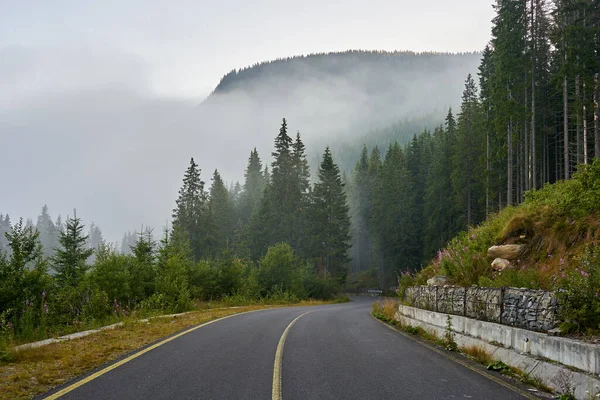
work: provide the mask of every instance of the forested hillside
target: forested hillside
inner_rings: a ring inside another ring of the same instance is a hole
[[[217,131],[231,138],[240,130],[257,141],[249,144],[264,153],[263,139],[270,138],[272,122],[284,116],[302,131],[308,150],[309,161],[314,170],[318,164],[320,149],[330,146],[344,171],[351,170],[358,157],[363,143],[375,145],[398,139],[404,143],[426,127],[431,128],[441,122],[449,106],[458,105],[463,79],[469,72],[475,73],[481,57],[480,53],[468,53],[464,54],[369,51],[347,51],[337,53],[313,54],[259,63],[249,67],[234,70],[225,75],[212,93],[198,108],[198,125],[215,120]]]
[[[363,271],[373,267],[379,271],[380,280],[392,285],[399,270],[415,270],[460,231],[467,230],[504,207],[522,202],[526,192],[563,179],[568,181],[580,165],[589,164],[594,157],[600,157],[600,142],[598,101],[600,64],[600,3],[596,1],[497,1],[491,41],[484,50],[478,74],[466,76],[460,109],[448,112],[444,125],[417,135],[406,147],[395,144],[365,149],[350,178],[349,193],[353,224],[352,271]]]

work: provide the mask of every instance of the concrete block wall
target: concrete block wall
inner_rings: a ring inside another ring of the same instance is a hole
[[[588,399],[600,393],[600,345],[553,336],[543,333],[457,315],[451,315],[451,322],[455,340],[460,347],[478,346],[490,353],[493,359],[502,361],[511,366],[517,367],[531,376],[541,379],[543,383],[557,391],[561,391],[560,376],[569,376],[577,399]],[[405,325],[418,326],[442,338],[447,332],[447,314],[403,305],[399,305],[395,319]]]

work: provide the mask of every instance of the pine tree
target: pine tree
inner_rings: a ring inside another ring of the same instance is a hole
[[[310,201],[309,197],[310,183],[310,172],[305,152],[305,147],[301,139],[299,131],[297,133],[296,138],[292,146],[292,178],[294,183],[290,197],[292,201],[291,208],[293,210],[292,221],[291,238],[290,243],[297,251],[299,255],[306,257],[309,245],[309,240],[307,239],[309,227],[308,225]]]
[[[0,252],[5,252],[9,250],[9,243],[6,234],[11,231],[12,228],[10,218],[8,214],[4,216],[0,213]]]
[[[14,317],[16,321],[22,314],[26,304],[38,298],[40,293],[38,289],[45,290],[46,278],[46,264],[43,258],[42,246],[39,240],[39,232],[31,227],[24,227],[22,217],[4,236],[7,241],[9,250],[8,255],[0,251],[0,309],[8,313],[8,317]],[[7,222],[8,218],[3,219]]]
[[[324,271],[326,276],[328,274],[343,283],[347,275],[348,251],[350,247],[350,227],[349,210],[343,185],[338,167],[334,162],[330,151],[327,146],[318,173],[319,181],[314,185],[313,196],[313,236],[318,247],[318,264]]]
[[[67,218],[65,231],[60,233],[59,240],[59,246],[55,251],[52,261],[52,265],[56,273],[56,278],[61,286],[77,286],[85,274],[88,268],[87,263],[87,259],[93,254],[94,250],[89,248],[87,244],[89,236],[84,234],[84,226],[74,212],[74,218]]]
[[[295,235],[293,231],[299,197],[297,180],[295,175],[296,171],[292,151],[293,140],[287,133],[287,122],[284,117],[279,133],[275,139],[275,149],[272,154],[273,158],[270,180],[265,190],[258,213],[252,220],[248,239],[250,250],[254,257],[262,255],[266,252],[269,246],[279,242],[286,242],[293,247],[298,243],[294,243]]]
[[[350,184],[347,188],[349,195],[349,205],[351,217],[352,249],[352,272],[357,272],[369,269],[371,262],[371,246],[372,248],[370,229],[372,197],[373,182],[369,173],[369,154],[366,145],[363,145],[361,155],[355,167],[351,177]]]
[[[212,242],[214,242],[214,246],[210,253],[214,256],[220,254],[223,249],[227,248],[228,244],[232,237],[233,231],[233,212],[232,205],[229,198],[229,194],[219,173],[216,169],[213,175],[209,198],[209,210],[213,225],[212,231],[208,233]]]
[[[247,223],[253,213],[257,211],[261,201],[266,183],[265,175],[262,169],[262,163],[255,147],[250,155],[245,173],[245,179],[242,193],[240,199],[240,218],[243,223]],[[267,171],[265,166],[265,172]]]
[[[156,278],[156,270],[155,266],[157,245],[153,238],[152,229],[148,227],[144,228],[142,227],[141,231],[137,233],[137,242],[130,248],[136,261],[130,264],[129,269],[130,274],[133,278],[130,285],[131,295],[134,302],[137,302],[149,297],[154,291],[154,282]]]
[[[134,232],[129,231],[124,234],[124,235],[121,241],[120,248],[121,255],[122,254],[127,255],[132,254],[132,247],[134,247],[136,243],[137,239],[136,233]]]
[[[42,209],[41,213],[38,217],[37,221],[36,228],[40,234],[39,237],[43,247],[43,254],[47,257],[51,257],[53,253],[54,249],[57,245],[57,237],[56,228],[49,214],[47,205],[44,205]]]
[[[495,6],[497,14],[493,21],[492,37],[494,73],[490,76],[491,97],[495,106],[494,119],[497,134],[505,132],[506,141],[502,151],[506,156],[506,171],[505,175],[506,189],[506,204],[511,205],[517,197],[515,187],[515,161],[519,163],[519,158],[515,156],[515,139],[521,127],[525,126],[527,120],[527,107],[524,101],[527,88],[526,37],[527,32],[526,1],[498,0]]]
[[[194,259],[197,261],[207,254],[206,244],[207,236],[206,226],[209,221],[209,217],[207,207],[207,194],[204,189],[204,182],[200,178],[200,170],[192,157],[189,166],[184,175],[182,188],[179,191],[179,196],[176,202],[176,207],[173,211],[173,230],[174,237],[179,238],[188,242],[193,252]]]
[[[94,224],[94,222],[93,221],[90,225],[89,232],[89,239],[88,246],[95,251],[99,249],[102,243],[103,244],[104,243],[104,239],[102,235],[102,233],[99,227]]]
[[[455,147],[453,151],[453,171],[451,176],[456,205],[464,217],[463,228],[467,228],[480,221],[483,217],[478,211],[483,199],[480,190],[480,184],[482,180],[484,167],[480,165],[481,155],[484,150],[484,144],[481,132],[481,120],[480,107],[476,85],[470,73],[465,82],[465,87],[462,98],[462,103],[456,131]]]
[[[424,236],[424,255],[429,258],[438,250],[442,248],[458,232],[457,216],[455,202],[451,194],[453,190],[451,178],[452,170],[453,151],[455,138],[450,136],[448,132],[441,127],[434,130],[433,140],[434,144],[433,155],[428,174],[424,200],[424,210],[423,214],[425,231]],[[454,121],[450,112],[450,121]]]

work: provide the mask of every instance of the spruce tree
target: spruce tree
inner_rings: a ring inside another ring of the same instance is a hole
[[[43,252],[44,256],[48,257],[52,256],[54,247],[58,246],[57,239],[56,228],[49,214],[47,205],[44,205],[42,209],[41,213],[38,217],[36,227],[40,235],[40,241],[43,247]]]
[[[249,240],[251,248],[251,253],[255,256],[264,254],[270,245],[280,242],[286,242],[293,246],[293,223],[295,215],[295,206],[298,200],[298,194],[293,188],[297,187],[294,177],[294,160],[292,156],[292,139],[287,133],[287,122],[284,117],[278,134],[275,140],[275,149],[272,153],[273,159],[269,183],[264,193],[259,210],[255,218],[253,218]]]
[[[84,226],[74,212],[74,218],[67,218],[65,230],[59,234],[59,246],[55,251],[52,261],[52,265],[56,273],[56,278],[61,286],[77,286],[85,274],[88,268],[87,263],[87,259],[93,254],[94,250],[89,248],[87,244],[89,236],[84,234]]]
[[[438,250],[444,247],[447,242],[457,233],[456,210],[454,199],[451,195],[453,191],[451,178],[454,143],[447,130],[440,126],[434,130],[433,140],[434,146],[432,160],[429,168],[424,198],[424,255],[429,258]]]
[[[42,246],[39,240],[39,232],[31,227],[24,227],[22,217],[4,236],[7,241],[9,250],[8,255],[0,251],[0,310],[8,312],[8,316],[17,320],[30,301],[37,301],[41,292],[37,289],[45,290],[46,278],[46,264],[43,258]]]
[[[480,165],[481,155],[484,150],[484,143],[481,128],[481,110],[476,85],[470,73],[465,82],[465,88],[463,92],[462,101],[456,132],[456,138],[454,145],[452,165],[454,170],[451,175],[456,206],[463,217],[462,229],[466,229],[482,219],[481,206],[484,202],[481,188],[484,166]]]
[[[218,171],[216,169],[213,175],[209,198],[209,210],[212,221],[212,231],[208,233],[211,241],[214,245],[211,251],[211,255],[215,256],[221,253],[221,251],[227,247],[232,237],[233,231],[233,211],[228,192]]]
[[[247,167],[245,173],[245,179],[242,193],[240,197],[240,218],[243,223],[247,223],[253,213],[257,211],[261,201],[266,183],[265,176],[260,158],[255,147],[250,154]]]
[[[0,214],[0,252],[5,252],[9,250],[9,243],[7,238],[6,233],[10,232],[12,228],[10,218],[8,214],[4,215]]]
[[[315,183],[312,195],[313,201],[313,231],[312,235],[318,247],[318,260],[317,264],[323,271],[344,284],[347,275],[348,251],[350,247],[350,228],[349,209],[343,184],[338,166],[334,162],[329,147],[326,147],[318,174],[319,181]]]
[[[309,208],[310,172],[305,152],[305,146],[302,141],[298,131],[295,140],[292,146],[292,178],[294,183],[290,197],[292,201],[291,208],[293,210],[290,243],[297,251],[299,255],[306,257],[309,245],[308,231],[309,227],[307,222],[309,218],[308,212]]]
[[[352,225],[351,229],[352,237],[352,272],[356,272],[368,269],[371,263],[371,242],[370,227],[373,183],[369,171],[369,155],[366,145],[363,145],[361,155],[353,171],[348,189],[349,197],[349,205]]]
[[[173,211],[173,233],[175,238],[179,238],[188,242],[193,252],[194,259],[197,261],[207,254],[206,245],[206,225],[209,221],[209,217],[206,203],[207,201],[207,194],[204,189],[204,182],[200,177],[200,170],[192,157],[189,166],[184,175],[183,184],[179,192],[179,196],[176,202],[176,207]]]

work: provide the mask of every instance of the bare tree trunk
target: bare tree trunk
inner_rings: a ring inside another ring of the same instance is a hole
[[[562,171],[560,167],[559,158],[558,153],[559,155],[559,146],[558,141],[559,135],[557,131],[556,122],[555,123],[554,136],[555,152],[554,150],[555,162],[555,181],[557,181],[561,179],[562,175]]]
[[[545,181],[546,163],[547,152],[546,151],[546,139],[545,135],[543,136],[542,137],[542,149],[541,170],[541,176],[540,183],[542,187]]]
[[[564,169],[564,179],[569,181],[569,142],[568,119],[568,94],[567,85],[568,83],[566,75],[563,81],[563,129],[564,141],[563,145]]]
[[[579,109],[578,105],[582,104],[581,103],[580,78],[578,74],[575,79],[575,86],[577,110],[576,115],[576,160],[578,166],[582,163],[581,140],[581,122]]]
[[[513,133],[512,130],[512,116],[511,116],[508,123],[507,132],[507,197],[506,202],[507,206],[512,205],[513,189],[513,161],[512,138]]]
[[[594,129],[595,147],[595,151],[594,155],[596,158],[600,158],[600,132],[599,127],[600,121],[599,98],[599,73],[596,73],[594,77]]]
[[[521,132],[518,129],[517,132],[516,161],[516,203],[519,204],[521,197],[521,183],[522,173],[521,152],[522,154]]]
[[[535,79],[536,57],[536,22],[534,0],[531,0],[531,14],[532,50],[532,58],[531,81],[531,122],[530,145],[530,156],[531,184],[530,188],[534,190],[536,189],[536,156],[535,152],[536,138],[536,129],[535,120],[536,116],[535,89]]]
[[[522,140],[523,146],[522,163],[523,167],[522,168],[523,176],[522,180],[521,201],[523,200],[524,196],[524,192],[529,189],[530,180],[529,157],[529,125],[525,119],[523,122],[523,136]],[[527,105],[528,103],[528,90],[529,89],[525,88],[525,100],[524,104]]]
[[[487,109],[487,118],[486,141],[486,197],[486,220],[489,216],[490,201],[489,197],[490,175],[490,143],[489,120],[489,106]]]
[[[582,96],[583,100],[582,114],[583,124],[583,133],[582,131],[583,139],[583,164],[586,165],[588,164],[588,153],[587,130],[587,118],[585,86],[585,82],[583,82]]]

